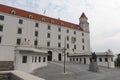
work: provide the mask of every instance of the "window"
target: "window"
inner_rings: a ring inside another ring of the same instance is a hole
[[[16,44],[19,45],[21,44],[21,40],[22,39],[18,38]]]
[[[47,46],[49,47],[50,46],[50,42],[47,42]]]
[[[67,58],[69,56],[69,52],[67,52]]]
[[[2,37],[0,35],[0,44],[2,41]]]
[[[49,26],[48,24],[48,30],[52,29],[51,28],[50,24]]]
[[[22,59],[22,63],[27,63],[27,56],[23,56]]]
[[[38,31],[35,31],[35,36],[38,37]]]
[[[60,40],[61,39],[61,35],[58,35],[58,39]]]
[[[67,48],[69,49],[69,44],[67,44]]]
[[[40,25],[37,23],[35,23],[35,27],[38,27]]]
[[[34,42],[35,47],[36,46],[38,45],[38,41],[36,39]]]
[[[61,26],[64,26],[64,23],[61,23]]]
[[[82,36],[84,36],[84,33],[82,33]]]
[[[74,34],[76,34],[76,31],[74,31]]]
[[[28,17],[31,19],[34,17],[30,14]]]
[[[45,18],[42,18],[43,23],[45,20]]]
[[[0,25],[0,30],[2,33],[3,29],[3,25]]]
[[[32,62],[34,62],[34,56],[32,56]]]
[[[0,15],[0,20],[4,20],[4,16],[2,15]]]
[[[78,61],[78,58],[76,58],[76,61]]]
[[[69,30],[67,28],[67,33],[69,33]]]
[[[99,62],[102,62],[102,58],[99,58]]]
[[[39,62],[41,62],[41,57],[39,57]]]
[[[21,19],[19,19],[19,24],[23,24],[23,20]]]
[[[105,62],[108,62],[108,58],[105,58]]]
[[[47,38],[50,38],[50,33],[48,33],[47,36]]]
[[[67,41],[69,41],[69,36],[67,36]]]
[[[61,28],[58,28],[58,32],[61,32]]]
[[[35,62],[37,62],[37,57],[35,57]]]
[[[75,61],[74,57],[73,60],[74,61]]]
[[[54,24],[54,20],[51,20],[51,23]]]
[[[12,9],[11,14],[15,14],[14,15],[17,13],[15,12],[17,11],[13,10]]]
[[[82,50],[85,50],[84,44],[82,47]]]
[[[61,43],[58,43],[58,48],[62,47],[61,46]]]
[[[84,39],[82,39],[82,43],[84,43]]]
[[[46,62],[46,58],[44,56],[43,58],[43,62]]]
[[[74,45],[74,49],[76,49],[76,45]]]
[[[22,34],[22,28],[18,28],[18,34]]]

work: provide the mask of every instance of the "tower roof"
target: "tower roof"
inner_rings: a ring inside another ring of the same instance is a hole
[[[80,17],[81,18],[87,18],[84,12],[83,12]]]

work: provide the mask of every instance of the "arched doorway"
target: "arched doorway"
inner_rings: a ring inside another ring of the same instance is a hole
[[[58,55],[58,61],[61,61],[62,60],[62,56],[60,52]]]
[[[48,51],[48,61],[52,61],[52,51]]]

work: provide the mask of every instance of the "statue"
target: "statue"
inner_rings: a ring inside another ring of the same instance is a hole
[[[92,53],[92,57],[90,58],[89,71],[96,72],[98,72],[99,71],[97,63],[97,57],[95,53],[96,52]]]
[[[90,54],[92,54],[91,61],[97,62],[95,61],[97,61],[97,57],[95,53],[96,52],[92,53]]]

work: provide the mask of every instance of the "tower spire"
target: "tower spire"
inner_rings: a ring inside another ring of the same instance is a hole
[[[84,12],[83,11],[80,17],[81,18],[87,18]]]

